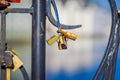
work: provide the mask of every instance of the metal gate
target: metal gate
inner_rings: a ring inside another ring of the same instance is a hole
[[[0,56],[4,56],[5,47],[6,43],[6,15],[10,13],[27,13],[31,15],[32,17],[32,66],[31,64],[32,68],[32,80],[45,80],[45,15],[46,17],[45,13],[46,15],[45,8],[45,4],[46,6],[45,0],[32,0],[32,6],[29,8],[8,8],[4,10],[0,11],[1,17],[1,43],[0,52]],[[1,71],[0,80],[6,80],[6,68],[2,68],[1,66]]]

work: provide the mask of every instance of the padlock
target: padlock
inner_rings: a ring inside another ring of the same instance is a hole
[[[4,51],[4,55],[0,55],[0,65],[6,67],[7,68],[11,68],[12,69],[14,67],[12,59],[13,56],[12,55],[10,52],[11,51]]]
[[[13,54],[13,59],[14,69],[13,67],[12,71],[15,71],[19,69],[23,64],[23,63],[18,56],[14,55]]]
[[[10,6],[10,2],[13,3],[20,3],[22,1],[20,0],[0,0],[0,10],[4,10],[7,9],[8,6]]]
[[[63,36],[60,36],[59,38],[60,44],[64,44]]]
[[[118,10],[119,15],[120,14],[120,10]]]
[[[63,31],[61,29],[56,31],[59,33],[60,33],[67,38],[74,40],[78,39],[77,38],[77,35],[72,33]]]
[[[66,45],[64,36],[60,36],[59,38],[58,47],[59,50],[66,49],[67,49],[67,45]]]
[[[67,43],[66,45],[67,41],[66,43],[66,37],[62,36],[63,44],[61,44],[62,48],[63,49],[67,49]]]
[[[0,10],[3,10],[7,8],[10,4],[7,2],[9,1],[3,0],[1,1],[0,2]]]
[[[120,10],[118,10],[118,15],[120,19]]]
[[[57,41],[59,39],[59,35],[55,35],[53,36],[49,39],[47,41],[48,44],[50,45]]]

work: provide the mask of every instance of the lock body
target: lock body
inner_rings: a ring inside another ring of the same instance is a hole
[[[23,63],[19,58],[19,57],[15,55],[14,54],[13,59],[14,69],[13,67],[12,71],[15,71],[19,69],[23,64]]]
[[[58,47],[59,50],[67,49],[67,47],[66,40],[64,36],[60,36],[59,38]]]
[[[120,19],[120,10],[118,10],[118,16]]]
[[[50,45],[57,41],[59,38],[59,36],[57,35],[52,36],[49,40],[48,38],[47,42],[49,45]]]
[[[77,38],[77,35],[69,32],[61,31],[63,30],[58,30],[57,32],[62,34],[67,38],[74,40],[78,39]]]
[[[22,1],[20,0],[0,0],[0,10],[4,10],[5,9],[9,6],[10,6],[10,3],[20,3]]]
[[[0,55],[0,64],[1,66],[5,66],[7,68],[13,68],[14,67],[12,59],[12,55],[8,52],[5,52],[3,57],[3,55]]]

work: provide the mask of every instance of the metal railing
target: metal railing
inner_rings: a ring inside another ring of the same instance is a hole
[[[5,57],[5,53],[6,37],[6,15],[9,13],[26,13],[31,14],[32,18],[32,66],[32,75],[31,73],[32,80],[45,80],[45,53],[46,45],[45,47],[46,26],[46,16],[47,16],[49,20],[53,25],[57,26],[57,22],[54,18],[51,12],[51,6],[52,0],[32,0],[32,7],[28,8],[8,8],[4,10],[0,11],[1,17],[1,38],[0,55],[0,59],[4,61],[6,60]],[[102,75],[102,79],[107,80],[113,80],[114,78],[115,69],[117,56],[118,52],[119,42],[120,33],[119,35],[120,19],[120,15],[119,17],[117,9],[116,7],[115,0],[109,0],[112,12],[112,23],[111,32],[107,48],[104,56],[99,68],[98,69],[97,73],[95,75],[94,80],[99,80],[101,77]],[[81,25],[72,26],[68,25],[60,24],[61,28],[66,29],[70,29],[79,28],[80,26]],[[1,75],[0,80],[6,80],[6,71],[5,73],[6,68],[1,67]],[[10,65],[9,62],[11,62],[11,57],[7,55],[8,57],[6,58],[8,58],[5,64],[8,65]],[[7,62],[8,61],[8,64]]]
[[[33,64],[32,69],[32,80],[45,80],[45,20],[46,14],[45,16],[46,12],[45,5],[46,5],[45,0],[33,0],[32,7],[30,8],[8,8],[4,10],[0,11],[1,15],[1,39],[0,56],[6,57],[4,55],[6,40],[6,15],[9,13],[28,13],[32,15],[32,66]],[[6,71],[5,71],[6,69],[5,68],[1,68],[1,71],[0,80],[6,80]]]
[[[8,8],[4,10],[0,11],[1,17],[1,41],[0,52],[0,56],[3,56],[1,57],[6,58],[5,53],[4,54],[6,42],[6,15],[10,13],[26,13],[31,14],[32,18],[32,66],[31,64],[32,68],[32,72],[31,74],[32,80],[45,80],[45,52],[46,54],[45,50],[46,48],[45,44],[46,28],[45,23],[46,25],[46,15],[50,21],[53,25],[57,26],[57,22],[54,18],[51,12],[51,2],[53,5],[53,0],[32,0],[32,7],[28,8]],[[73,26],[61,24],[60,27],[61,25],[63,29],[71,29],[78,28],[81,26],[79,25]],[[6,80],[6,68],[1,68],[1,75],[0,80]],[[8,59],[9,58],[9,61],[6,61],[5,65],[9,66],[8,65],[10,61],[12,61],[9,56]],[[1,58],[0,59],[3,60],[5,62],[6,59],[5,60]]]
[[[108,0],[110,5],[112,18],[111,30],[108,43],[104,56],[98,69],[94,77],[94,80],[114,80],[115,77],[116,65],[117,58],[119,46],[120,33],[119,29],[120,31],[120,14],[118,10],[117,11],[117,6],[115,0]]]

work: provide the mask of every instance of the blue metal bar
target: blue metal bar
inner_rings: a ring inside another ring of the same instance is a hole
[[[8,8],[4,10],[5,12],[12,13],[32,13],[33,12],[33,8]]]
[[[6,39],[6,13],[2,12],[1,15],[1,41],[0,52],[0,56],[4,56],[5,45]],[[2,65],[1,70],[0,80],[6,80],[6,73],[5,66],[4,68]]]
[[[9,13],[32,13],[33,12],[33,8],[8,8],[2,11],[0,11],[0,13],[4,12]]]
[[[94,77],[94,80],[100,80],[101,75],[102,73],[105,75],[102,76],[102,80],[114,80],[114,76],[116,64],[117,54],[118,54],[119,42],[119,30],[118,23],[119,25],[118,17],[118,13],[116,4],[115,0],[108,0],[110,5],[112,15],[112,19],[111,30],[108,43],[104,56],[96,73]]]
[[[45,27],[46,11],[46,7],[45,9],[46,5],[45,0],[33,0],[33,5],[32,3],[33,7],[33,14],[31,15],[33,15],[32,19],[33,17],[32,22],[32,72],[31,77],[32,75],[32,80],[45,80],[45,47],[46,49],[45,42],[45,34],[46,36],[45,31]]]

